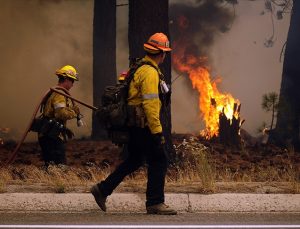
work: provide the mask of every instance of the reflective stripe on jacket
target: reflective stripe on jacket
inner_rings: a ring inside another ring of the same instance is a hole
[[[128,104],[137,106],[142,104],[146,117],[147,122],[146,123],[149,127],[152,134],[160,133],[162,132],[162,128],[160,120],[160,113],[161,103],[159,97],[159,93],[158,89],[159,85],[159,80],[158,65],[149,57],[147,56],[142,59],[145,61],[151,62],[154,66],[157,66],[157,70],[152,66],[145,64],[138,68],[134,75],[134,77],[130,84],[129,89]]]
[[[64,96],[57,93],[53,92],[50,96],[45,105],[43,113],[45,117],[54,118],[59,121],[60,121],[65,125],[66,125],[66,121],[70,119],[76,118],[77,116],[75,112],[72,108],[73,108],[73,104],[70,99],[68,99]]]

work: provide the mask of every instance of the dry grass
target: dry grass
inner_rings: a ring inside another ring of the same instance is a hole
[[[204,193],[210,193],[218,191],[216,187],[216,182],[246,182],[288,182],[291,186],[292,193],[300,193],[300,178],[299,169],[294,165],[292,157],[296,153],[292,150],[288,151],[277,160],[279,162],[284,160],[285,162],[279,166],[276,164],[260,163],[253,163],[245,169],[239,166],[235,168],[231,167],[226,163],[217,166],[216,162],[211,156],[213,154],[210,148],[206,147],[197,141],[190,139],[179,144],[175,147],[177,154],[177,162],[169,168],[166,179],[167,186],[178,187],[182,187],[187,186],[192,183],[197,185],[197,191]],[[46,170],[43,168],[32,165],[20,165],[0,168],[0,192],[7,192],[8,186],[13,184],[42,185],[49,187],[53,192],[60,193],[68,192],[76,190],[80,186],[82,191],[88,191],[91,185],[100,181],[107,177],[114,168],[91,165],[87,166],[74,167],[60,166],[51,166]],[[140,187],[146,187],[147,175],[146,168],[144,167],[125,178],[123,183],[127,187],[131,187],[131,190],[141,190]],[[241,152],[247,156],[248,152]]]
[[[4,182],[0,180],[0,193],[3,193],[7,191],[6,187],[6,183],[4,183]]]
[[[96,167],[76,168],[69,167],[65,166],[49,166],[48,169],[41,168],[31,165],[19,165],[19,166],[3,168],[0,169],[0,191],[4,189],[7,184],[42,184],[51,187],[54,191],[58,193],[62,193],[68,191],[72,191],[74,187],[79,186],[87,187],[91,182],[95,182],[100,180],[107,176],[108,172],[108,169],[100,170]]]
[[[221,172],[214,169],[209,162],[206,156],[202,155],[198,160],[198,166],[191,165],[183,169],[178,167],[171,167],[166,177],[167,185],[185,186],[186,184],[197,183],[199,192],[204,193],[212,193],[216,191],[216,181],[221,182],[255,182],[259,181],[264,182],[272,181],[279,182],[289,182],[292,186],[292,193],[300,193],[299,175],[295,173],[293,168],[288,169],[283,172],[279,172],[276,168],[270,167],[265,169],[261,168],[254,168],[249,174],[241,173],[237,171],[232,172],[227,170]],[[22,185],[26,184],[28,185],[41,184],[48,187],[54,192],[61,193],[74,191],[79,185],[84,191],[88,191],[90,185],[98,182],[108,176],[111,171],[110,168],[102,169],[95,167],[78,168],[50,166],[47,170],[31,165],[30,166],[22,165],[22,166],[3,168],[0,169],[0,193],[7,192],[7,186],[13,184]],[[146,168],[142,168],[131,175],[124,180],[125,185],[135,190],[140,190],[140,187],[146,187],[147,175]]]
[[[174,181],[185,183],[188,181],[200,182],[202,192],[215,192],[216,172],[215,166],[209,157],[209,149],[203,145],[199,143],[195,138],[191,138],[187,141],[185,140],[180,144],[174,147],[177,153],[178,158],[177,159],[177,166],[175,166],[177,174],[175,177],[178,178]]]

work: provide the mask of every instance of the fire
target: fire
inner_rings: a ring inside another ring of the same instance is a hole
[[[199,57],[198,59],[196,56],[192,55],[185,56],[183,49],[176,51],[176,54],[172,56],[173,65],[177,71],[187,74],[192,83],[193,88],[199,92],[199,99],[198,103],[201,115],[205,123],[206,128],[199,133],[208,139],[219,135],[219,116],[222,112],[226,115],[227,119],[232,120],[233,116],[238,115],[234,113],[234,103],[239,104],[239,101],[232,96],[231,94],[227,93],[221,93],[218,89],[218,83],[220,83],[220,78],[213,80],[211,78],[209,67],[203,66],[207,58]]]
[[[10,128],[0,128],[0,133],[7,134],[10,130]],[[0,145],[3,145],[4,144],[4,140],[0,137]]]

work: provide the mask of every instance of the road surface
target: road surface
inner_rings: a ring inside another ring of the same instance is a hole
[[[105,213],[98,211],[89,211],[85,212],[76,212],[72,213],[64,212],[59,212],[55,213],[51,212],[40,212],[16,213],[0,212],[0,228],[28,228],[33,227],[40,228],[48,228],[45,225],[52,225],[48,227],[49,228],[78,228],[149,228],[161,227],[162,228],[216,228],[300,228],[300,213],[180,213],[174,216],[168,216],[148,215],[144,213]]]

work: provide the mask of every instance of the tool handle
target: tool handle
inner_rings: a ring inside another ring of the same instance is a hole
[[[54,88],[50,88],[50,90],[62,95],[68,98],[69,98],[74,101],[93,110],[98,110],[98,108],[88,104],[77,99],[61,91]]]

